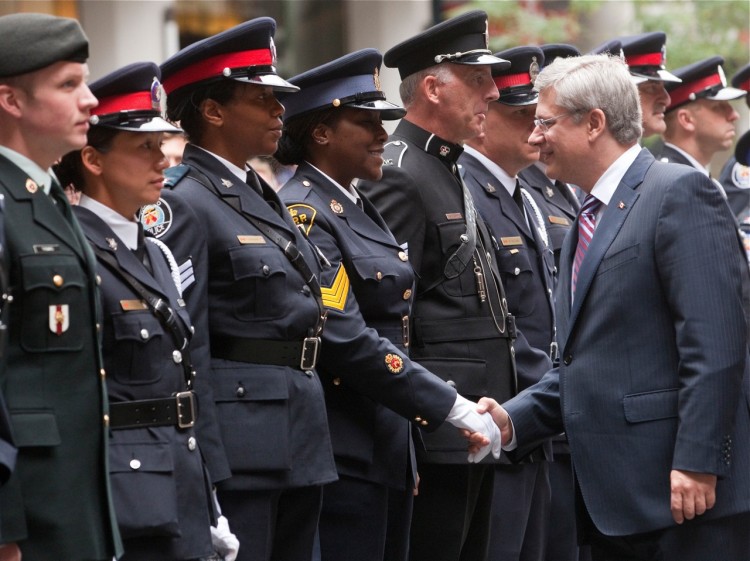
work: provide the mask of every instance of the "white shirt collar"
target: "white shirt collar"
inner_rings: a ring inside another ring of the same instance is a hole
[[[83,194],[82,194],[79,202],[79,206],[86,208],[94,213],[111,228],[114,233],[121,239],[129,249],[136,249],[138,240],[138,228],[142,227],[139,222],[135,221],[135,216],[131,221],[107,206]]]
[[[464,151],[479,160],[485,167],[503,186],[512,197],[514,195],[516,184],[516,177],[512,177],[508,174],[498,165],[483,154],[470,146],[466,145],[464,147]]]
[[[0,154],[7,158],[29,176],[34,182],[43,187],[45,194],[49,194],[51,186],[52,176],[51,170],[45,171],[37,164],[27,157],[5,146],[0,146]]]
[[[307,163],[313,168],[326,178],[334,185],[351,201],[356,204],[357,204],[360,198],[356,191],[352,188],[347,189],[341,185],[329,176],[308,161]]]
[[[627,171],[641,152],[642,148],[638,144],[634,144],[616,159],[598,180],[592,189],[591,194],[599,200],[604,206],[608,206],[613,195]]]
[[[693,157],[688,153],[679,147],[671,143],[665,142],[665,146],[669,147],[676,151],[685,157],[691,164],[695,168],[700,171],[707,176],[709,176],[709,170],[701,164]]]

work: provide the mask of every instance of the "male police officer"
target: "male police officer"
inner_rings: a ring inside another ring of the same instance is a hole
[[[402,80],[400,95],[408,112],[385,147],[383,178],[378,183],[362,182],[361,189],[377,207],[399,243],[408,253],[418,277],[412,317],[412,357],[453,385],[461,395],[476,397],[482,394],[513,395],[516,389],[515,368],[512,353],[513,330],[502,285],[495,267],[491,241],[482,218],[475,211],[471,195],[460,179],[456,163],[465,141],[483,133],[489,103],[499,96],[490,71],[490,65],[508,66],[508,62],[493,56],[488,48],[487,15],[480,11],[472,11],[437,25],[387,51],[384,58],[386,66],[398,68]],[[490,465],[467,465],[465,445],[453,430],[441,428],[423,436],[427,450],[418,455],[421,483],[415,506],[411,535],[411,560],[481,560],[486,558],[494,468]]]
[[[750,217],[750,168],[738,162],[736,158],[732,155],[723,167],[719,179],[727,195],[728,203],[741,223],[745,223]],[[731,85],[735,88],[750,92],[750,62],[738,70],[731,80]],[[750,108],[750,96],[745,96],[745,102]]]
[[[109,502],[107,471],[107,426],[105,376],[99,351],[96,280],[93,258],[61,188],[48,169],[62,154],[85,145],[89,112],[98,103],[86,85],[88,42],[76,20],[37,14],[15,14],[0,18],[0,167],[0,192],[4,196],[10,292],[14,300],[7,323],[9,331],[2,385],[11,416],[14,439],[19,450],[16,469],[10,481],[0,492],[0,542],[7,544],[0,552],[12,554],[17,546],[26,560],[105,560],[119,553],[119,538]]]

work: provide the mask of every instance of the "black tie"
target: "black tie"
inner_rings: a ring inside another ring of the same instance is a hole
[[[263,191],[257,176],[254,170],[247,170],[246,183],[259,195],[263,198]]]
[[[146,251],[145,242],[145,236],[143,227],[138,223],[137,234],[137,246],[132,250],[141,263],[145,266],[148,271],[151,272],[150,262]]]
[[[523,196],[522,196],[520,183],[516,179],[516,185],[513,194],[513,198],[521,213],[525,218],[525,212],[523,202]]]

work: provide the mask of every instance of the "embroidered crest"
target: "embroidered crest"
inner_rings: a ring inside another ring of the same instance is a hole
[[[403,363],[403,359],[398,355],[389,353],[385,357],[385,363],[387,368],[391,373],[396,374],[402,372],[404,367]]]
[[[304,204],[293,204],[286,207],[291,215],[294,222],[305,234],[309,234],[314,222],[317,211],[312,206]],[[332,210],[333,208],[333,201],[332,204]]]
[[[30,178],[29,177],[26,181],[25,187],[29,193],[36,193],[38,189],[38,185]]]
[[[333,212],[337,214],[342,214],[344,211],[343,206],[339,202],[334,199],[330,201],[330,207]]]
[[[118,246],[117,241],[113,238],[107,237],[105,239],[108,245],[113,251],[117,251]]]
[[[69,307],[67,304],[49,305],[49,328],[51,332],[59,336],[68,330],[69,326]]]
[[[741,164],[738,162],[733,165],[731,176],[732,181],[737,188],[744,189],[750,189],[750,167]]]
[[[439,149],[440,156],[445,157],[451,152],[451,148],[449,146],[445,145],[441,145]]]
[[[169,229],[172,223],[173,217],[172,211],[170,205],[163,199],[161,198],[154,204],[147,205],[141,208],[139,220],[146,231],[151,233],[154,237],[159,238],[165,234]]]

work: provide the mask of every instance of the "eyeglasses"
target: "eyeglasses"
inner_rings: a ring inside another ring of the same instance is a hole
[[[543,133],[547,133],[553,124],[554,125],[558,120],[571,115],[576,112],[568,112],[556,116],[545,119],[541,119],[535,118],[533,121],[535,127],[539,127]]]

